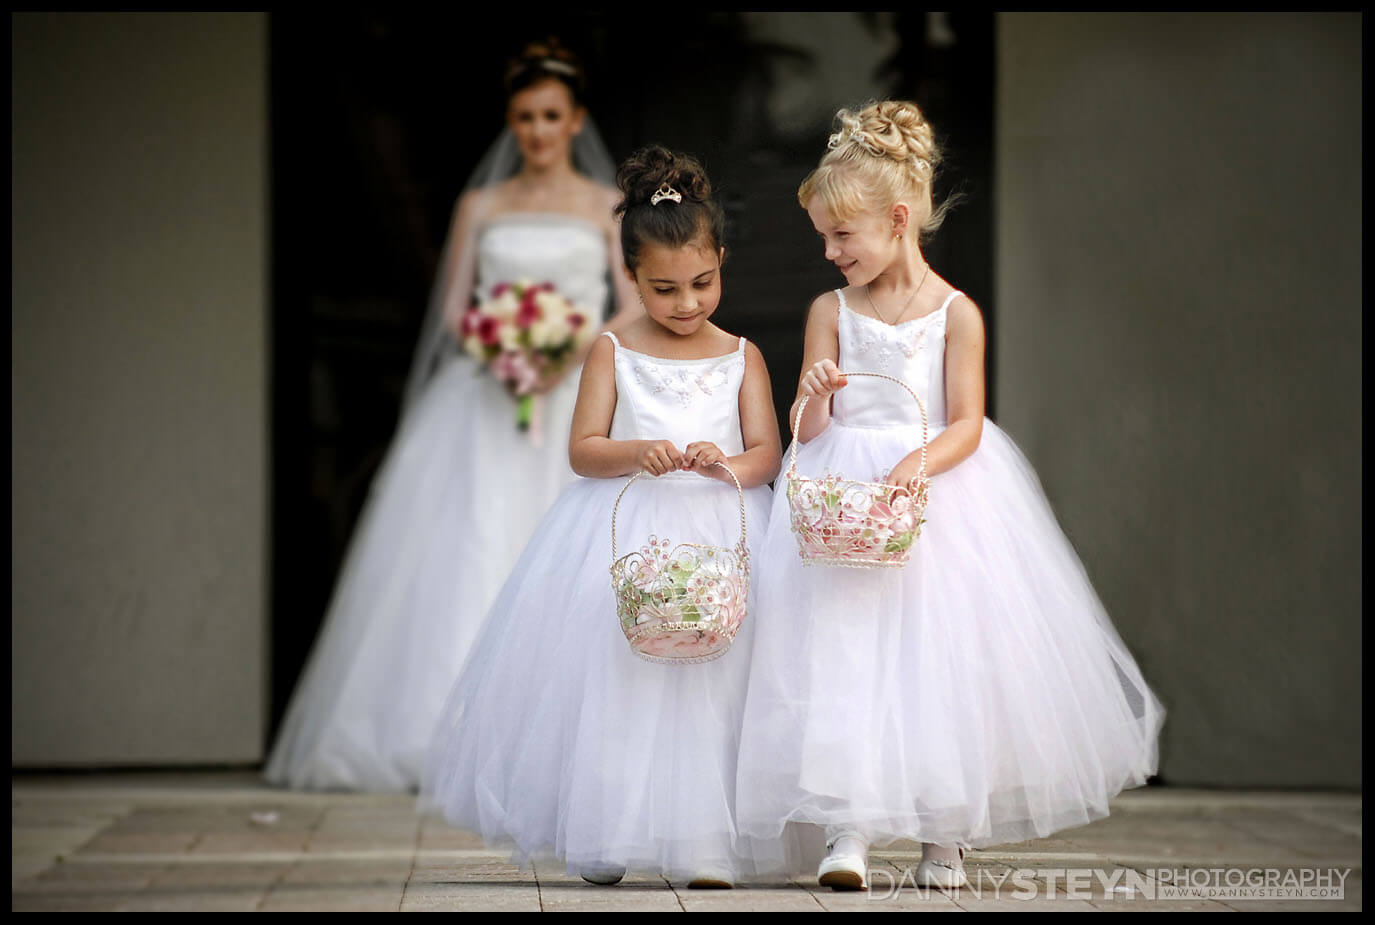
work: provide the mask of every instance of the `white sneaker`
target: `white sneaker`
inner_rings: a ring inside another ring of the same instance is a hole
[[[867,874],[868,842],[854,832],[846,832],[828,841],[827,846],[828,854],[818,867],[818,881],[820,885],[839,891],[868,889]]]
[[[598,885],[613,885],[622,880],[626,872],[624,867],[598,866],[590,866],[579,869],[580,876],[586,881]]]
[[[958,848],[958,858],[938,857],[924,857],[918,867],[915,877],[916,885],[923,887],[949,890],[969,886],[963,867],[964,849]],[[927,853],[927,846],[923,845],[923,855]]]

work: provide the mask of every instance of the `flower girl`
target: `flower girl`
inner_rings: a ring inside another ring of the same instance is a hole
[[[618,173],[622,244],[627,272],[645,305],[645,316],[598,340],[584,366],[569,445],[572,466],[583,478],[565,490],[544,518],[490,612],[441,718],[422,780],[421,807],[440,810],[453,825],[480,832],[488,843],[509,845],[520,860],[553,854],[589,882],[611,884],[635,870],[688,879],[695,887],[728,887],[750,869],[737,853],[734,811],[739,722],[743,708],[753,617],[746,617],[730,649],[711,662],[671,665],[645,660],[632,651],[620,624],[609,568],[613,558],[613,507],[621,497],[615,529],[622,545],[643,546],[651,559],[662,542],[731,545],[745,532],[753,547],[765,521],[781,453],[767,372],[758,348],[711,323],[721,296],[723,215],[700,164],[653,145],[628,158]],[[625,483],[634,472],[653,476]]]
[[[846,568],[802,558],[802,552],[844,534],[841,512],[799,490],[794,511],[783,481],[777,486],[765,545],[757,561],[756,630],[739,765],[737,806],[741,831],[759,846],[775,848],[769,866],[815,869],[820,883],[838,889],[866,889],[868,847],[905,839],[924,843],[917,883],[946,888],[964,885],[963,849],[1035,838],[1105,816],[1110,798],[1154,774],[1163,712],[1106,614],[1023,455],[984,414],[984,330],[979,309],[927,265],[918,238],[938,225],[944,209],[932,209],[931,179],[939,158],[930,125],[913,103],[886,101],[838,115],[842,126],[819,165],[800,187],[799,199],[848,286],[818,297],[810,308],[795,416],[798,474],[879,482],[910,489],[900,503],[916,506],[929,489],[924,525],[888,536],[882,523],[870,528],[885,554],[905,550],[910,557],[902,568]],[[868,502],[847,495],[843,502],[854,513]]]

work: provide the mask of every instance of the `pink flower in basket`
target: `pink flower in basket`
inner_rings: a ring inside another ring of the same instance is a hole
[[[905,561],[908,549],[920,531],[921,521],[913,508],[912,497],[906,489],[895,487],[883,488],[881,476],[870,483],[856,483],[831,474],[818,479],[790,480],[787,491],[792,515],[792,526],[804,560],[877,565],[900,564]]]
[[[906,488],[887,484],[888,472],[866,483],[829,472],[818,478],[799,476],[797,469],[798,433],[809,396],[804,395],[798,404],[792,426],[795,439],[790,448],[790,462],[786,474],[790,525],[804,563],[821,562],[836,565],[860,567],[901,566],[906,563],[914,540],[919,536],[928,499],[930,482],[926,477],[927,418],[924,403],[908,384],[882,373],[847,371],[844,376],[867,376],[890,381],[906,389],[922,412],[921,462],[918,474]]]

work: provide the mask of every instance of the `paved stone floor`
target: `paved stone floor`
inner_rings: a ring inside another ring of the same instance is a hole
[[[1360,910],[1362,906],[1362,797],[1358,794],[1192,790],[1151,786],[1121,795],[1108,819],[1044,839],[972,852],[966,861],[972,887],[950,892],[914,888],[909,878],[920,856],[916,845],[898,845],[872,855],[873,889],[868,893],[833,893],[807,878],[745,884],[728,891],[699,891],[656,877],[632,877],[613,887],[592,887],[550,863],[519,870],[503,853],[484,850],[478,838],[416,813],[410,796],[296,794],[270,788],[251,772],[12,775],[12,911],[72,910],[321,911],[897,911]],[[1199,889],[1192,899],[1166,895],[1182,876]],[[1261,889],[1288,899],[1256,898]]]

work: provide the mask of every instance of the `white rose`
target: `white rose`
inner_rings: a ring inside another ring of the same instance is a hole
[[[502,320],[498,330],[498,336],[501,349],[509,351],[519,351],[521,347],[521,329],[511,320]]]
[[[540,308],[544,318],[552,319],[565,317],[568,311],[567,300],[553,292],[543,290],[535,295],[535,304]]]
[[[516,297],[512,289],[508,289],[500,296],[484,307],[487,313],[502,320],[513,319],[519,309],[520,302]]]
[[[530,329],[531,343],[537,348],[542,349],[559,347],[570,339],[572,332],[566,321],[561,318],[551,318],[547,316],[534,322]]]
[[[552,325],[541,318],[533,322],[528,330],[531,344],[535,349],[540,350],[553,347],[559,342]]]

